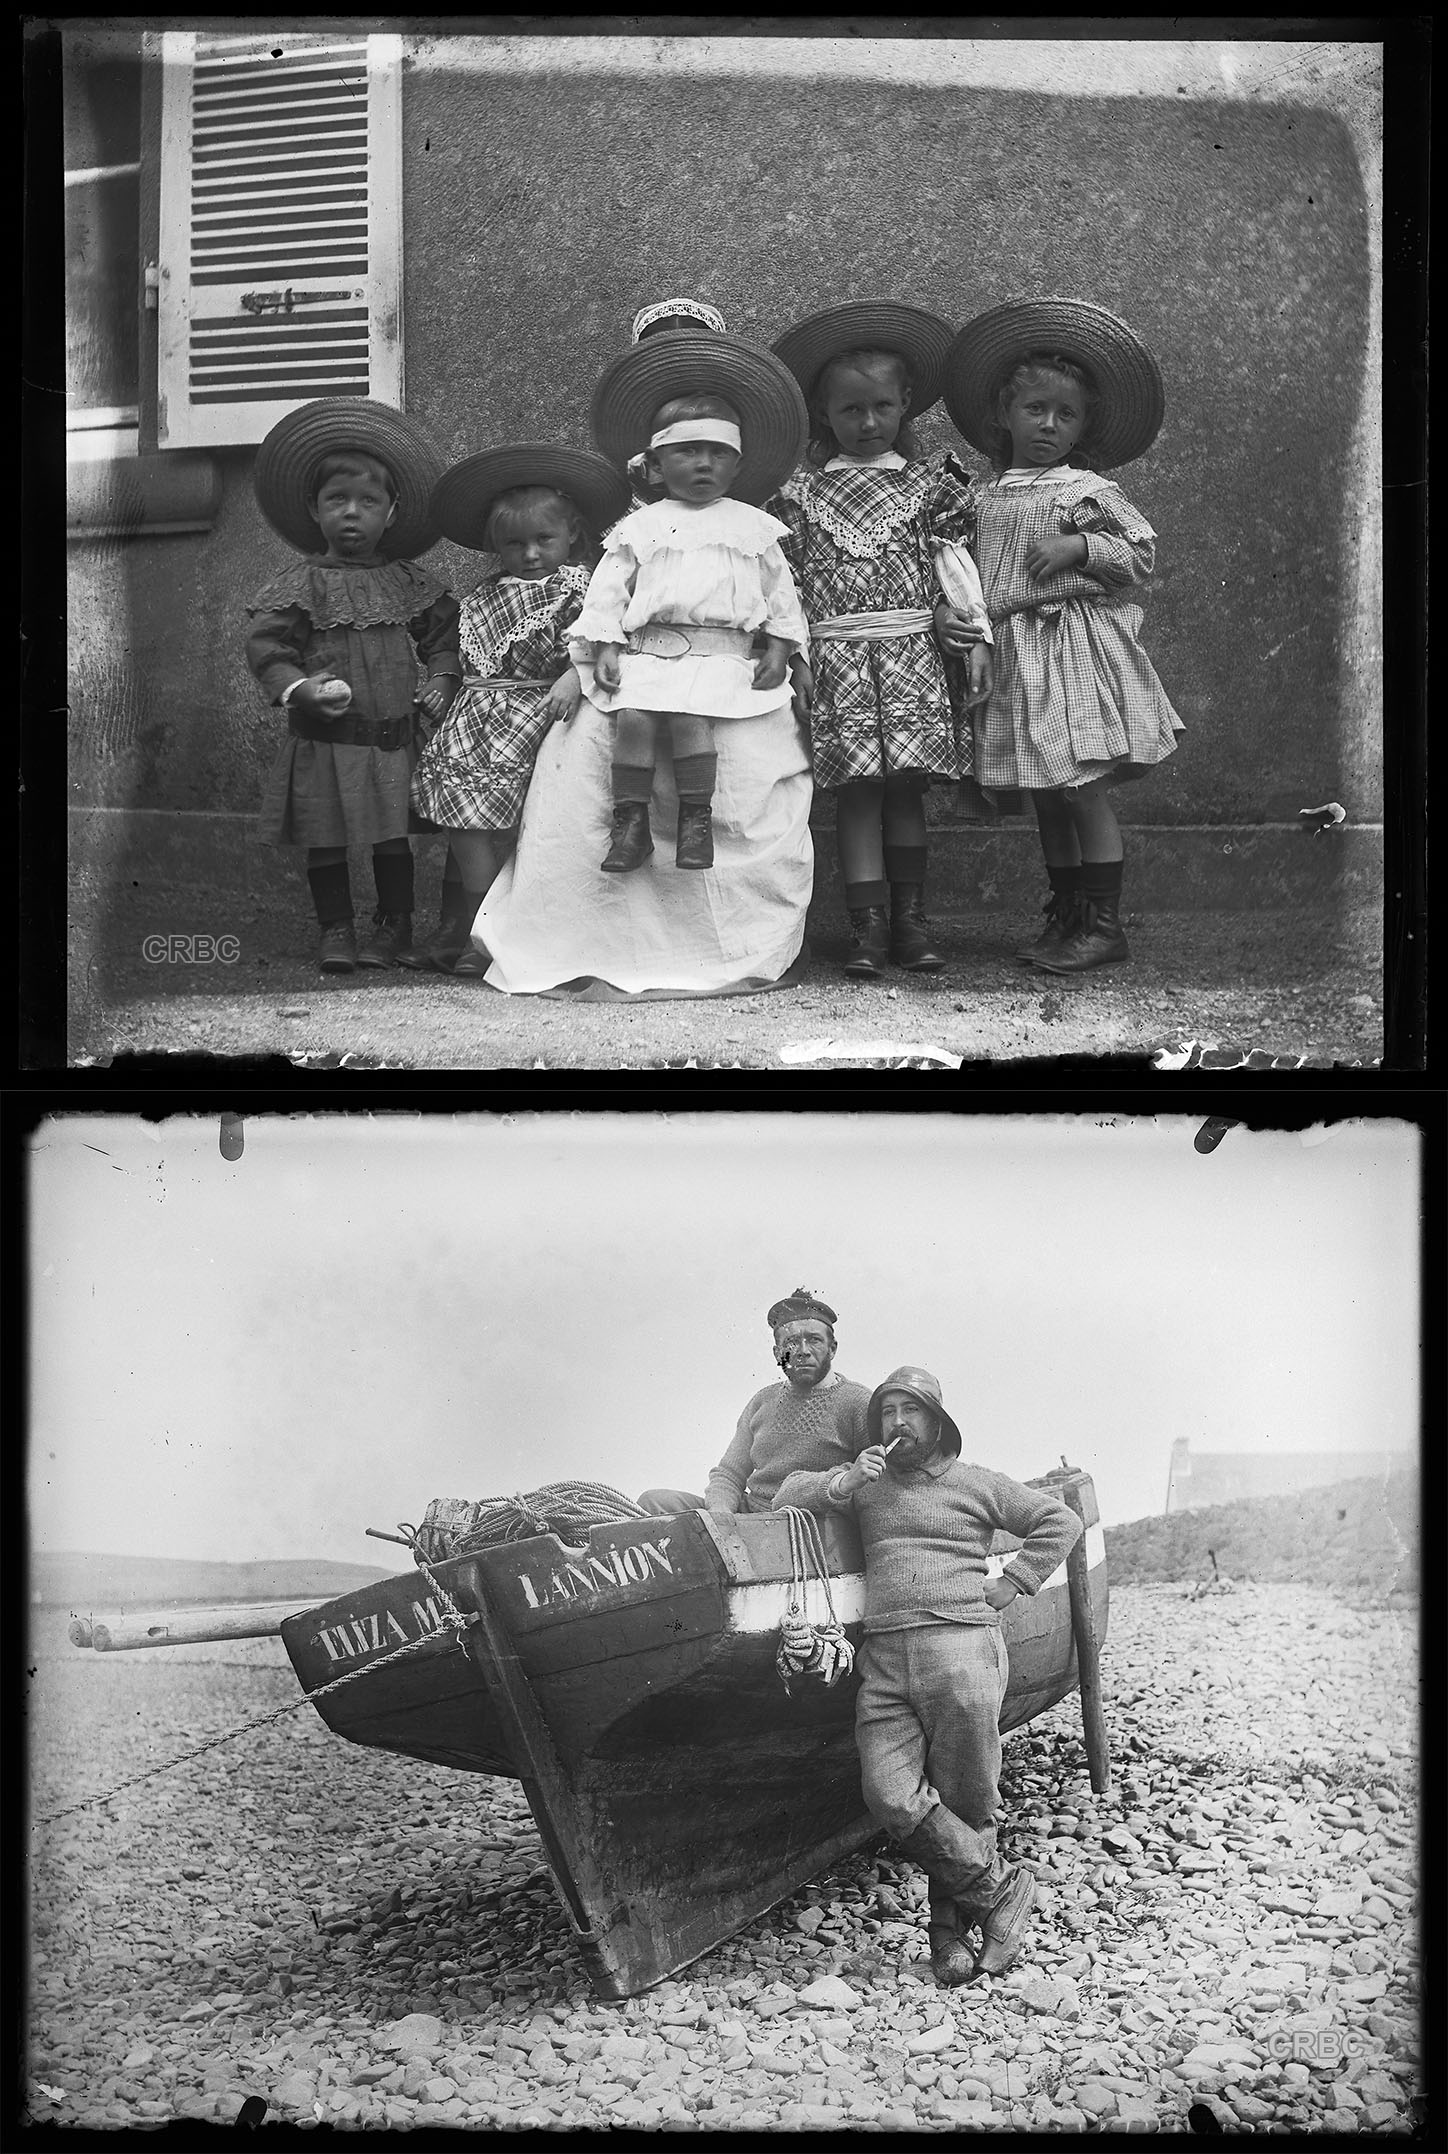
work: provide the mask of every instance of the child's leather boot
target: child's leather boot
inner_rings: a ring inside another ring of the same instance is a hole
[[[928,922],[923,910],[923,890],[921,884],[891,884],[890,960],[904,969],[925,972],[942,970],[946,961],[932,946]]]
[[[379,910],[374,916],[373,923],[357,951],[356,962],[360,968],[386,969],[396,966],[401,951],[410,950],[412,939],[412,918],[410,914],[385,914]]]
[[[852,935],[851,950],[843,969],[851,977],[873,977],[885,974],[890,938],[889,923],[883,906],[865,907],[849,911]]]
[[[648,802],[616,801],[613,806],[611,847],[601,866],[603,872],[617,873],[637,870],[653,852]]]
[[[712,803],[680,800],[675,862],[677,868],[706,869],[713,867],[714,853],[712,834]]]

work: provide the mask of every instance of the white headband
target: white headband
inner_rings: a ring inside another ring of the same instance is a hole
[[[725,333],[725,323],[722,314],[708,304],[681,298],[676,298],[645,307],[635,316],[632,326],[631,341],[636,344],[644,332],[658,321],[671,318],[684,318],[697,320],[718,333]]]
[[[649,442],[650,450],[669,445],[692,442],[709,442],[730,447],[737,452],[743,452],[739,425],[723,420],[706,418],[676,422],[654,433]]]

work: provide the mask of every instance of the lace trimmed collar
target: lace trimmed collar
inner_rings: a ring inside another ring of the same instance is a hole
[[[414,562],[404,560],[363,566],[301,557],[268,580],[247,609],[254,613],[296,606],[304,609],[315,628],[403,625],[447,595],[447,587],[442,580]]]
[[[671,498],[650,504],[625,516],[608,534],[608,547],[627,546],[643,561],[667,552],[688,552],[721,547],[756,557],[788,535],[788,525],[753,505],[726,496],[702,507],[692,508]]]

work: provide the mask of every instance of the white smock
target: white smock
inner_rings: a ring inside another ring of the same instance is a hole
[[[763,714],[721,726],[715,736],[718,764],[713,806],[714,867],[704,872],[674,866],[678,803],[672,771],[666,759],[657,768],[650,812],[654,852],[639,869],[622,875],[600,872],[611,834],[611,721],[586,699],[572,719],[550,728],[537,758],[515,850],[493,884],[474,922],[473,943],[493,956],[486,983],[509,994],[563,992],[606,1000],[611,991],[664,998],[750,992],[782,984],[802,951],[814,870],[809,821],[812,787],[807,740],[785,688]]]
[[[607,713],[623,708],[689,712],[719,718],[753,717],[777,707],[780,691],[753,688],[754,659],[746,656],[659,657],[624,650],[620,655],[621,690],[611,694],[596,684],[592,665],[600,643],[624,643],[629,632],[652,622],[763,631],[807,651],[808,630],[795,584],[778,542],[790,534],[785,523],[752,505],[726,497],[698,507],[670,498],[631,512],[610,530],[581,612],[569,633],[569,653],[596,708]]]

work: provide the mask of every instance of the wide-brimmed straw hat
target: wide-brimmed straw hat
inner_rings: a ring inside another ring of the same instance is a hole
[[[958,1427],[943,1406],[939,1381],[933,1374],[915,1365],[905,1365],[893,1371],[874,1390],[867,1406],[867,1431],[870,1444],[878,1444],[882,1438],[881,1403],[885,1394],[892,1391],[902,1391],[932,1412],[938,1419],[943,1447],[958,1455],[962,1446]]]
[[[648,447],[655,410],[675,398],[709,393],[727,401],[739,413],[742,442],[741,462],[728,490],[731,496],[757,504],[769,497],[799,464],[807,441],[808,416],[799,387],[791,372],[767,349],[727,334],[681,332],[636,344],[608,367],[594,391],[591,410],[592,431],[601,451],[622,470],[630,457]]]
[[[968,442],[989,455],[998,446],[1001,424],[996,407],[997,393],[1013,365],[1029,352],[1053,353],[1076,361],[1089,375],[1096,394],[1082,446],[1099,469],[1111,468],[1135,459],[1150,446],[1161,426],[1165,407],[1164,388],[1156,361],[1140,337],[1121,318],[1093,303],[1069,298],[1049,297],[1005,303],[978,316],[959,332],[946,362],[944,395],[951,420]]]
[[[628,484],[604,457],[593,451],[541,443],[528,442],[503,445],[471,455],[450,468],[432,491],[431,512],[442,534],[474,550],[488,551],[487,517],[499,495],[517,487],[552,487],[575,503],[593,537],[626,512],[631,497]]]
[[[434,546],[441,534],[429,511],[432,492],[445,467],[436,445],[414,420],[393,407],[370,399],[333,397],[316,400],[287,413],[262,439],[253,472],[253,488],[264,517],[287,542],[303,553],[317,553],[323,545],[319,527],[307,506],[315,491],[315,472],[324,457],[350,449],[385,464],[397,488],[396,515],[380,540],[378,551],[386,560],[410,559]]]
[[[944,363],[955,336],[950,324],[919,307],[891,300],[864,300],[831,308],[805,318],[778,338],[772,348],[794,374],[811,404],[820,373],[831,359],[854,349],[879,349],[900,352],[911,373],[910,415],[914,417],[938,401],[942,391]]]

